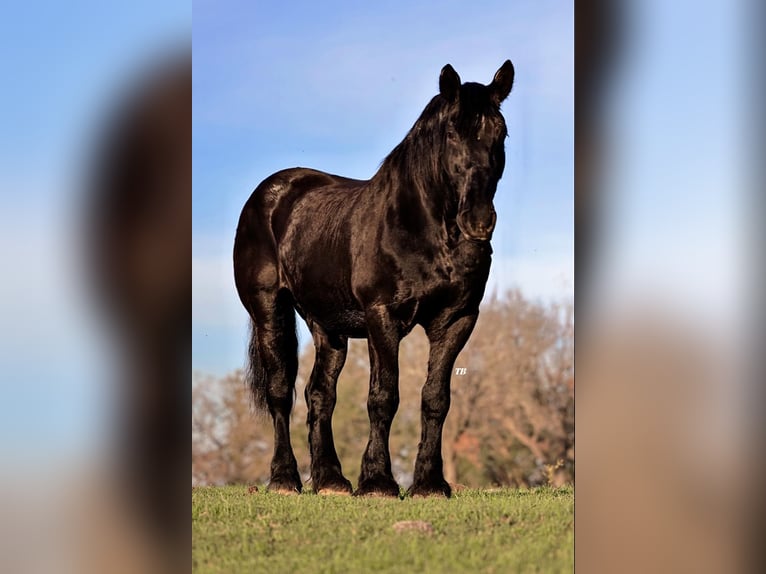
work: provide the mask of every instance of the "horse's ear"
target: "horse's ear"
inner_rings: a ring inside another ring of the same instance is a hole
[[[493,98],[497,104],[499,104],[506,99],[511,91],[513,84],[515,72],[513,64],[510,60],[506,60],[504,63],[496,73],[489,87]]]
[[[460,77],[451,65],[447,64],[441,70],[439,81],[440,94],[450,102],[456,101],[458,96],[461,83]]]

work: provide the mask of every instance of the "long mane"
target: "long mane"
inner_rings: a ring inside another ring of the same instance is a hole
[[[421,189],[440,183],[443,179],[441,163],[441,150],[446,134],[445,110],[448,104],[442,96],[438,95],[433,97],[405,137],[388,155],[381,164],[376,176],[390,180],[398,180],[405,179],[410,183]]]

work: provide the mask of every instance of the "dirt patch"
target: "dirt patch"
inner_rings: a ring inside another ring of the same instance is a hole
[[[416,521],[402,521],[394,523],[391,527],[397,532],[419,532],[427,534],[434,534],[434,527],[429,523],[424,521],[414,520]]]

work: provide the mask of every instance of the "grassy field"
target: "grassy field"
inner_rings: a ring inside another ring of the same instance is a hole
[[[193,565],[195,573],[279,573],[456,572],[572,572],[574,555],[573,513],[574,497],[572,488],[519,490],[507,489],[489,491],[467,490],[455,493],[451,499],[391,499],[320,496],[308,493],[297,496],[286,496],[259,491],[250,493],[245,486],[194,488],[192,494],[193,541]]]

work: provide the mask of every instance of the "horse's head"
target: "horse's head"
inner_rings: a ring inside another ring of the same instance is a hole
[[[443,168],[457,196],[457,224],[461,232],[467,239],[475,241],[488,241],[491,237],[496,221],[493,199],[505,165],[504,141],[507,135],[506,123],[500,111],[500,104],[510,93],[514,78],[514,66],[508,59],[500,68],[489,85],[474,83],[461,84],[460,77],[449,64],[442,69],[439,82],[440,94],[446,102],[443,130]]]

